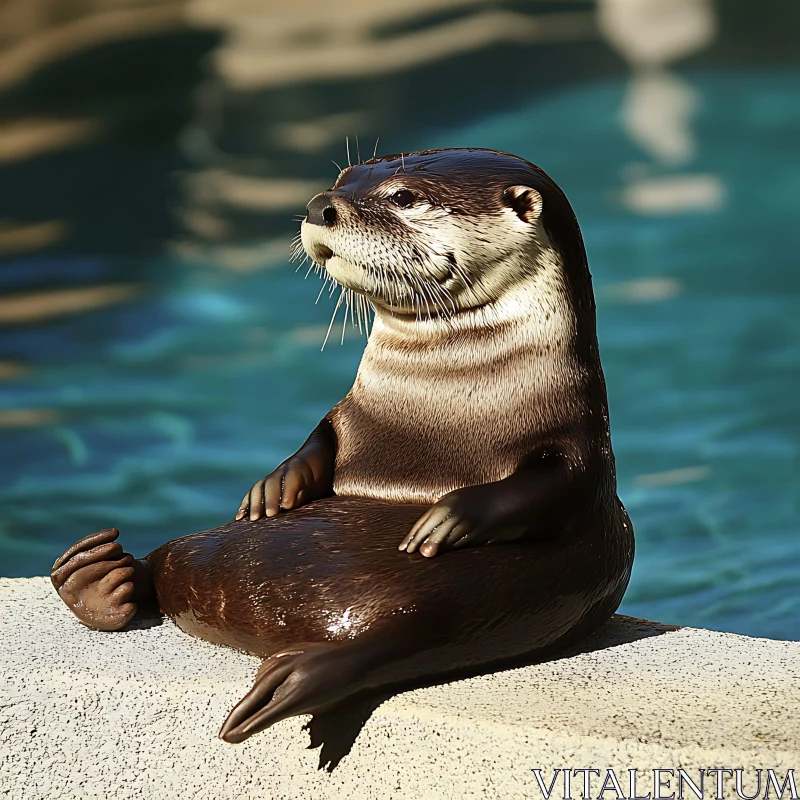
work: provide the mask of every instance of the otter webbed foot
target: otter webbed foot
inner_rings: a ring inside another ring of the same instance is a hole
[[[423,514],[402,541],[398,549],[411,553],[417,550],[424,556],[433,557],[441,550],[488,542],[491,537],[490,521],[486,512],[486,507],[476,490],[482,487],[471,487],[467,489],[457,490],[446,495]]]
[[[331,425],[327,419],[323,419],[296,454],[290,457],[271,473],[256,483],[244,497],[235,517],[235,522],[249,516],[250,521],[276,516],[282,510],[290,510],[332,493],[335,440]]]
[[[332,642],[319,642],[299,645],[278,652],[266,659],[259,669],[252,689],[230,712],[219,732],[219,737],[228,743],[238,743],[284,719],[297,715],[318,713],[334,705],[352,692],[356,662],[339,643]]]
[[[548,449],[529,459],[530,465],[501,480],[462,488],[448,493],[422,515],[399,545],[399,549],[411,553],[418,549],[422,555],[432,557],[442,550],[498,541],[510,541],[533,535],[544,537],[550,536],[553,530],[563,530],[574,520],[579,487],[576,483],[576,475],[583,474]]]
[[[149,599],[153,592],[147,568],[143,562],[138,562],[116,542],[119,532],[112,528],[103,530],[85,537],[72,546],[55,562],[51,575],[51,580],[60,597],[79,619],[89,627],[109,631],[118,630],[126,625],[136,613],[140,601]]]
[[[290,510],[300,506],[317,496],[317,485],[311,465],[302,458],[294,456],[283,463],[274,471],[256,483],[243,499],[235,518],[236,522],[249,516],[250,521],[275,516],[282,510]]]

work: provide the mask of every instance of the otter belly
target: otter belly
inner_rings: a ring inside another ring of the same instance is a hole
[[[596,625],[615,611],[628,580],[633,554],[633,538],[623,525],[597,525],[555,541],[502,543],[445,553],[431,559],[398,551],[397,545],[425,507],[364,499],[331,497],[267,520],[238,522],[170,541],[148,555],[161,608],[187,633],[263,657],[299,642],[358,640],[378,633],[390,637],[404,630],[416,649],[437,650],[437,670],[517,656],[548,646],[597,617]]]
[[[387,614],[399,612],[414,599],[402,576],[411,571],[413,558],[397,551],[403,529],[411,526],[424,510],[418,506],[393,506],[377,501],[329,498],[273,518],[251,521],[231,522],[219,528],[179,538],[160,547],[148,556],[161,609],[184,630],[202,638],[261,655],[295,642],[353,638]]]

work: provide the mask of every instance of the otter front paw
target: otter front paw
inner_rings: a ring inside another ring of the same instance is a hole
[[[461,547],[471,544],[485,543],[489,538],[487,522],[479,498],[474,491],[465,489],[455,491],[446,495],[423,514],[399,545],[399,549],[411,553],[418,549],[423,556],[430,557],[435,556],[440,550]]]
[[[298,507],[318,496],[320,487],[311,466],[304,458],[294,456],[285,461],[274,471],[256,483],[243,499],[235,518],[238,521],[248,516],[251,521],[275,516],[282,510],[290,510]]]

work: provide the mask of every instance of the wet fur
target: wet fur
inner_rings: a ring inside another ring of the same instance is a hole
[[[533,653],[544,653],[600,625],[617,608],[628,582],[634,553],[633,530],[617,495],[604,383],[597,345],[591,280],[578,224],[564,194],[542,170],[509,154],[478,150],[444,150],[375,159],[344,171],[323,201],[333,203],[339,216],[336,229],[303,223],[302,244],[346,291],[370,297],[377,315],[353,388],[322,423],[335,434],[332,496],[254,523],[244,520],[166,543],[144,559],[161,608],[187,633],[266,658],[252,690],[230,714],[221,735],[237,742],[285,717],[322,710],[365,688],[423,681]],[[398,543],[425,509],[452,490],[520,476],[527,482],[510,497],[525,504],[540,486],[567,488],[530,526],[533,533],[523,540],[447,552],[430,559],[397,550]],[[419,201],[410,209],[393,208],[390,198],[400,188],[412,188]],[[537,481],[557,463],[565,482]]]
[[[419,507],[357,498],[327,498],[269,520],[232,522],[220,528],[173,540],[148,556],[162,606],[183,630],[204,639],[265,657],[299,642],[329,641],[345,643],[379,637],[391,645],[382,665],[363,680],[354,681],[351,690],[401,682],[506,659],[555,644],[578,626],[596,626],[614,612],[625,589],[633,542],[622,527],[605,530],[589,525],[568,538],[531,543],[506,543],[469,549],[433,560],[396,552],[397,539],[419,514]]]
[[[161,606],[186,632],[266,657],[305,642],[316,643],[294,675],[297,681],[283,698],[243,701],[227,720],[223,736],[243,737],[288,714],[315,710],[365,688],[422,680],[550,649],[601,624],[616,609],[627,585],[633,558],[633,531],[617,496],[604,381],[597,348],[591,279],[577,222],[563,193],[541,170],[518,158],[489,151],[435,151],[380,159],[345,170],[322,201],[336,207],[336,224],[325,228],[303,222],[302,244],[346,290],[367,295],[375,306],[375,320],[352,390],[326,417],[335,435],[334,496],[258,522],[241,521],[168,543],[149,557]],[[534,537],[426,558],[397,551],[397,543],[425,509],[451,490],[498,481],[530,466],[545,453],[564,462],[570,475],[568,502],[555,504]],[[386,199],[400,187],[412,188],[418,201],[413,209],[397,209]]]
[[[329,414],[337,439],[334,490],[339,496],[359,496],[403,502],[431,503],[456,488],[503,479],[520,468],[531,455],[548,448],[563,455],[572,469],[586,476],[586,499],[592,509],[610,507],[615,496],[614,464],[608,429],[605,387],[597,346],[591,281],[578,223],[562,191],[542,170],[515,156],[483,150],[443,150],[380,158],[345,170],[327,195],[338,213],[337,224],[329,230],[303,224],[303,242],[311,254],[321,242],[335,254],[326,267],[345,286],[377,297],[375,322],[352,390]],[[508,188],[525,186],[539,199],[534,215],[521,219],[507,195]],[[399,209],[386,200],[401,188],[413,191],[417,200],[410,209]],[[398,302],[407,315],[394,313]],[[431,299],[437,313],[428,314]]]

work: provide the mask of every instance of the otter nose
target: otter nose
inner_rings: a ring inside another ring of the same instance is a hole
[[[311,224],[330,227],[335,224],[337,217],[337,212],[332,203],[331,197],[325,193],[321,193],[314,197],[307,206],[307,222]]]

